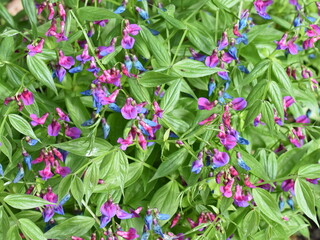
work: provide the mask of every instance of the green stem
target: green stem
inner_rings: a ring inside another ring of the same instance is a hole
[[[218,34],[217,36],[218,33],[219,21],[219,14],[220,10],[218,9],[216,13],[216,17],[215,28],[215,43],[217,43]]]
[[[89,206],[88,206],[84,200],[81,200],[82,205],[83,204],[86,209],[94,219],[99,226],[100,226],[100,221],[97,216],[93,213]],[[103,231],[104,231],[108,230],[104,227],[103,229],[102,227]]]
[[[170,65],[172,66],[176,59],[179,51],[184,40],[186,36],[188,30],[186,29],[183,34],[178,46],[176,50],[175,54],[173,58],[173,60],[172,60]]]

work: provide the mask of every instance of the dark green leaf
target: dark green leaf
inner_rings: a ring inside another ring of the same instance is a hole
[[[5,7],[4,7],[2,3],[0,3],[0,14],[5,20],[12,28],[16,28],[16,25],[14,20],[11,15],[10,15]]]
[[[215,47],[215,43],[213,37],[202,24],[200,24],[195,21],[192,24],[188,23],[186,23],[188,30],[187,35],[186,35],[188,39],[196,48],[202,51],[207,55],[211,55],[213,50]]]
[[[249,108],[258,100],[264,100],[266,91],[267,91],[268,83],[266,80],[261,80],[256,84],[250,92],[247,98],[246,97],[247,104],[247,108]]]
[[[73,181],[71,187],[71,192],[73,196],[76,200],[77,201],[79,206],[83,205],[81,203],[81,202],[83,198],[84,194],[84,185],[82,181],[79,177],[76,176]]]
[[[251,107],[246,109],[248,111],[247,114],[245,121],[245,126],[252,126],[253,124],[254,119],[261,113],[262,105],[262,104],[261,100],[256,100],[252,105]]]
[[[46,201],[41,198],[35,196],[24,194],[13,194],[5,197],[4,200],[7,204],[14,208],[19,209],[30,209],[42,206],[48,204],[50,204],[50,202]]]
[[[10,114],[9,116],[9,120],[12,126],[19,132],[27,136],[30,136],[31,138],[39,140],[34,133],[30,125],[25,119],[20,116],[16,114]]]
[[[317,219],[315,207],[315,198],[314,194],[309,186],[310,184],[306,183],[305,180],[298,178],[295,183],[294,189],[295,189],[296,198],[299,206],[304,213],[317,224],[318,228],[319,226]]]
[[[93,7],[91,6],[86,6],[88,7],[83,7],[78,9],[78,15],[80,19],[88,21],[96,21],[108,19],[122,19],[122,17],[118,14],[116,14],[111,11],[104,8]]]
[[[266,124],[270,131],[273,131],[274,129],[275,124],[274,119],[274,112],[272,107],[270,103],[268,102],[264,102],[262,106],[262,119],[265,124],[266,122]]]
[[[131,93],[132,94],[134,98],[138,103],[146,101],[149,103],[151,103],[151,100],[150,95],[146,88],[144,88],[136,79],[130,78],[132,79],[128,79],[128,81]]]
[[[181,21],[171,16],[165,12],[161,10],[159,10],[159,14],[170,24],[174,27],[176,27],[178,29],[185,29],[187,28],[185,24]]]
[[[160,103],[161,108],[167,112],[169,112],[173,110],[175,106],[179,99],[181,88],[181,82],[180,80],[176,80],[176,81],[172,83],[168,89],[167,89],[163,98],[161,101],[161,105]]]
[[[284,153],[279,157],[278,162],[278,170],[277,177],[283,177],[290,173],[290,172],[294,167],[298,161],[302,158],[305,153],[305,151],[304,149],[294,148]]]
[[[80,237],[88,233],[88,232],[94,224],[95,222],[93,218],[84,216],[76,216],[71,218],[70,218],[61,223],[56,226],[55,226],[45,233],[45,237],[49,239],[63,239],[67,238],[71,236],[78,236]]]
[[[272,70],[277,80],[288,93],[293,96],[292,89],[292,85],[290,80],[286,72],[282,66],[277,62],[273,61],[275,62],[272,62]]]
[[[24,235],[29,237],[30,239],[35,240],[46,240],[43,233],[35,223],[28,219],[24,218],[20,219],[19,218],[20,226],[20,227]]]
[[[202,62],[190,59],[185,59],[178,62],[173,65],[173,68],[180,76],[190,78],[197,78],[205,76],[211,75],[221,70],[222,69],[216,68],[212,68],[205,66]]]
[[[8,158],[11,162],[12,158],[12,146],[9,140],[4,136],[0,136],[0,143],[1,141],[2,145],[0,145],[0,151],[4,153]]]
[[[269,93],[271,100],[272,98],[272,103],[273,103],[277,111],[277,115],[281,118],[282,121],[284,121],[284,112],[282,96],[281,91],[277,83],[273,81],[271,81],[269,85]]]
[[[28,17],[31,24],[34,39],[38,38],[37,37],[37,18],[35,2],[32,0],[22,0],[22,4],[25,11]]]
[[[180,166],[182,166],[186,159],[188,155],[188,151],[184,148],[182,148],[168,156],[168,157],[165,162],[161,163],[152,179],[149,181],[152,181],[158,178],[170,175],[172,173],[177,170]]]
[[[180,78],[175,76],[164,74],[165,73],[153,72],[146,72],[138,78],[139,83],[143,86],[146,87],[155,87],[178,79]]]
[[[153,56],[156,60],[158,62],[159,66],[166,67],[168,67],[170,64],[170,57],[167,49],[164,45],[159,39],[159,36],[153,36],[149,29],[144,26],[141,26],[142,30],[141,33],[140,31],[141,36],[151,52],[152,52]]]
[[[62,198],[64,198],[68,193],[70,189],[73,178],[73,175],[69,174],[60,181],[58,189],[58,202],[60,202]]]
[[[0,239],[7,239],[6,237],[7,235],[8,229],[10,228],[10,224],[8,216],[2,205],[0,208]],[[9,239],[11,238],[7,238]]]
[[[255,66],[253,70],[242,80],[241,85],[243,87],[247,85],[253,81],[255,79],[256,79],[264,74],[268,68],[270,64],[270,60],[269,59],[265,59]]]
[[[57,90],[53,80],[51,71],[49,69],[45,63],[37,56],[29,56],[28,54],[27,59],[27,64],[30,71],[33,75],[38,81],[46,86],[52,90],[57,94]]]

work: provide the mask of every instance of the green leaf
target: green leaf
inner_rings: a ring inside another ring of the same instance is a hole
[[[67,5],[68,6],[71,8],[78,8],[78,6],[79,0],[65,0],[65,2]]]
[[[185,24],[181,21],[168,14],[160,9],[159,8],[159,13],[168,23],[174,27],[176,27],[178,29],[182,29],[182,30],[187,28]]]
[[[247,98],[246,97],[247,104],[247,108],[249,108],[258,100],[264,100],[265,94],[267,90],[268,84],[269,83],[265,80],[261,80],[256,84],[250,92]]]
[[[144,168],[143,165],[143,163],[139,162],[134,162],[129,164],[129,168],[126,176],[125,187],[125,188],[131,185],[137,181],[141,176]]]
[[[277,80],[282,86],[286,90],[293,96],[292,89],[292,85],[290,80],[283,67],[278,63],[274,61],[273,63],[272,61],[272,70]]]
[[[21,240],[22,238],[20,236],[19,231],[17,225],[12,225],[9,229],[7,233],[7,238],[5,239],[16,240]]]
[[[35,223],[28,219],[24,218],[20,219],[19,218],[20,226],[20,227],[24,235],[29,237],[30,239],[35,240],[46,240],[46,239],[43,233]]]
[[[179,188],[177,182],[173,181],[170,181],[162,187],[155,192],[157,193],[154,194],[149,206],[153,208],[155,208],[159,209],[160,213],[167,214],[171,217],[175,214],[178,208],[179,203],[178,199],[179,193]],[[161,221],[162,224],[166,223],[164,222],[166,221]]]
[[[243,150],[239,149],[239,153],[240,152],[245,163],[251,168],[250,172],[251,172],[258,177],[267,181],[270,180],[262,164],[251,155]]]
[[[0,14],[4,19],[12,28],[16,28],[16,24],[14,20],[10,14],[9,14],[7,10],[3,5],[4,4],[0,3]]]
[[[301,210],[311,219],[316,223],[319,228],[319,223],[318,223],[316,214],[315,205],[315,198],[314,194],[309,186],[310,184],[306,183],[305,180],[298,178],[295,183],[295,188],[294,186],[297,202]]]
[[[70,189],[73,178],[73,175],[69,174],[60,181],[58,189],[58,202],[60,202],[62,198],[64,198],[68,193]]]
[[[257,210],[252,210],[247,214],[241,223],[241,228],[239,229],[242,235],[241,239],[247,239],[248,236],[252,234],[256,233],[259,227],[260,218],[259,213]]]
[[[277,111],[277,115],[281,118],[282,121],[284,121],[284,112],[282,96],[281,91],[277,83],[273,81],[271,81],[269,85],[269,95],[272,100],[272,102],[274,105]]]
[[[266,101],[262,103],[262,117],[263,123],[264,121],[271,132],[273,131],[275,126],[274,117],[274,112],[272,107],[270,103]]]
[[[84,216],[77,216],[70,218],[55,226],[45,233],[45,237],[49,239],[63,239],[67,238],[71,236],[76,236],[80,237],[88,233],[88,232],[94,224],[95,222],[93,218]]]
[[[2,145],[0,145],[0,151],[4,153],[8,158],[11,162],[12,160],[12,146],[9,140],[4,136],[0,136],[0,143],[1,141]]]
[[[255,79],[256,79],[264,74],[268,68],[270,64],[270,60],[269,59],[265,59],[255,66],[253,70],[242,80],[241,85],[243,87],[247,85],[253,81]]]
[[[30,125],[25,119],[20,116],[16,114],[10,114],[9,116],[9,120],[12,126],[19,132],[23,134],[39,141],[40,141],[36,136],[33,131]]]
[[[105,64],[109,63],[112,60],[118,55],[118,52],[119,54],[122,50],[123,49],[122,46],[117,46],[116,48],[115,46],[115,51],[107,55],[101,59],[102,63]]]
[[[310,165],[306,165],[299,168],[298,175],[302,177],[313,179],[318,178],[320,175],[320,164],[308,164]]]
[[[6,236],[7,236],[7,232],[10,227],[10,224],[8,216],[2,205],[0,208],[0,239],[7,239]],[[10,239],[9,237],[8,239]]]
[[[304,149],[294,148],[284,153],[279,157],[278,161],[278,165],[277,178],[286,176],[286,175],[290,173],[290,172],[294,167],[298,161],[302,158],[305,153],[305,151]]]
[[[134,98],[138,103],[146,101],[149,103],[151,103],[151,100],[150,95],[146,88],[142,87],[140,83],[136,80],[138,79],[129,78],[128,81],[131,93],[132,94]]]
[[[247,115],[245,121],[245,126],[252,126],[253,124],[254,119],[261,113],[262,105],[262,104],[261,100],[256,100],[252,105],[251,107],[246,109],[247,111]]]
[[[101,177],[104,179],[108,182],[108,185],[120,187],[123,192],[125,182],[128,172],[129,167],[128,160],[126,155],[123,151],[119,150],[115,152],[110,156],[106,156],[105,159],[101,165],[104,167],[100,170],[105,174]]]
[[[173,70],[175,70],[180,76],[190,78],[197,78],[211,75],[221,70],[220,68],[212,68],[208,67],[202,63],[202,62],[190,59],[185,59],[178,62],[173,65]]]
[[[36,196],[35,196],[24,194],[13,194],[5,197],[4,200],[7,204],[14,208],[19,209],[30,209],[42,206],[48,204],[53,204]]]
[[[98,184],[99,176],[99,167],[96,163],[92,163],[94,164],[91,164],[89,168],[88,168],[84,177],[84,193],[86,196],[87,203],[93,191],[95,186]]]
[[[83,127],[80,125],[90,118],[90,115],[87,109],[83,104],[81,101],[80,97],[74,97],[68,96],[72,94],[70,92],[66,92],[65,101],[68,112],[74,124],[79,128]]]
[[[179,79],[179,77],[174,76],[165,74],[163,73],[149,71],[139,76],[138,80],[141,85],[145,87],[154,87]]]
[[[14,29],[8,27],[4,29],[0,34],[0,38],[10,37],[16,35],[20,33],[20,32]]]
[[[172,83],[168,89],[167,89],[163,98],[161,101],[160,108],[167,112],[168,112],[172,111],[174,108],[179,99],[181,88],[181,82],[180,80],[176,80],[176,81]]]
[[[208,55],[211,55],[213,50],[214,49],[216,45],[214,41],[213,37],[202,24],[198,23],[194,20],[191,25],[191,23],[186,23],[188,30],[186,35],[189,41],[198,49],[202,51]]]
[[[149,181],[152,181],[158,178],[170,175],[172,173],[177,170],[180,166],[182,166],[186,159],[188,155],[188,151],[184,148],[182,148],[168,156],[168,157],[165,162],[162,162],[159,167],[158,167],[156,172],[152,179]]]
[[[73,196],[76,200],[79,206],[83,205],[81,203],[81,202],[83,198],[84,194],[84,185],[81,179],[77,176],[73,179],[71,187],[71,192]]]
[[[281,224],[284,224],[282,218],[281,220],[281,215],[278,207],[275,200],[269,192],[261,188],[256,188],[254,189],[253,190],[253,196],[254,200],[257,205],[258,209],[263,213],[269,218],[272,220],[277,222]]]
[[[92,146],[90,146],[90,140],[87,138],[82,137],[84,138],[79,138],[65,142],[53,145],[54,147],[59,148],[79,156],[93,157],[102,155],[109,151],[112,147],[110,143],[105,140],[98,138],[97,138]]]
[[[32,0],[22,0],[22,4],[25,11],[28,17],[31,24],[34,39],[38,38],[37,37],[37,18],[35,2]]]
[[[141,26],[142,30],[143,31],[140,31],[141,36],[151,52],[152,52],[153,56],[156,60],[159,65],[160,66],[164,67],[168,67],[170,64],[170,57],[167,49],[161,41],[159,40],[160,36],[153,36],[149,29],[144,26]]]
[[[51,71],[49,69],[45,63],[37,56],[29,56],[28,54],[27,59],[27,64],[29,69],[32,74],[38,81],[46,86],[52,90],[57,94],[57,90],[53,80]]]
[[[89,6],[87,7],[82,7],[78,9],[78,15],[80,19],[88,21],[96,21],[108,19],[121,19],[123,18],[119,15],[121,14],[116,14],[111,11],[104,8],[101,8]]]

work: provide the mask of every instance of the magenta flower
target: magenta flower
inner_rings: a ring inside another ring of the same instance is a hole
[[[32,126],[43,125],[45,122],[49,114],[50,113],[45,113],[44,115],[39,118],[34,114],[30,114],[30,118],[32,119],[31,124]]]
[[[58,79],[61,83],[62,82],[66,74],[66,70],[62,67],[63,66],[57,65],[56,70],[55,68],[54,74]]]
[[[206,57],[206,56],[197,52],[192,48],[189,48],[190,54],[191,52],[192,57],[189,58],[199,61],[203,61]]]
[[[44,169],[39,171],[39,175],[41,176],[43,180],[45,180],[49,179],[55,175],[51,172],[51,167],[50,163],[47,163],[45,168]]]
[[[75,59],[74,61],[73,57],[69,56],[65,56],[63,52],[60,49],[59,54],[59,65],[67,69],[70,69],[75,63]]]
[[[197,174],[200,173],[201,170],[203,166],[203,152],[200,152],[197,157],[198,157],[197,160],[196,160],[192,163],[192,167],[191,172],[193,172]]]
[[[309,29],[306,31],[306,35],[309,37],[315,37],[320,35],[320,27],[318,25],[312,24],[309,26],[313,29]]]
[[[235,147],[237,143],[237,138],[234,136],[230,134],[227,134],[223,132],[219,132],[218,136],[222,145],[225,147],[227,151]]]
[[[65,135],[72,138],[73,139],[79,138],[81,134],[81,130],[76,127],[72,127],[70,128],[67,126],[66,125]]]
[[[64,167],[60,166],[59,162],[57,161],[55,161],[56,168],[55,169],[55,173],[60,175],[63,178],[69,174],[71,173],[69,172],[71,172],[69,167]]]
[[[294,102],[295,104],[295,100],[290,96],[287,96],[283,97],[283,103],[285,111],[288,107],[290,107]]]
[[[254,3],[255,8],[257,12],[262,18],[267,19],[271,19],[271,18],[266,12],[266,8],[274,2],[271,0],[265,0],[267,1],[260,0],[256,0]]]
[[[222,54],[221,61],[222,61],[228,64],[232,62],[234,60],[233,56],[232,56],[227,52],[222,51],[221,54]]]
[[[63,21],[66,21],[66,12],[62,3],[59,3],[58,7],[59,11],[59,15]]]
[[[59,122],[57,122],[54,118],[51,123],[51,124],[48,125],[48,135],[52,136],[56,136],[58,135],[61,128],[61,126]]]
[[[89,54],[88,49],[88,44],[86,44],[84,45],[84,49],[82,53],[83,54],[81,54],[77,56],[76,55],[76,59],[82,63],[83,64],[88,61],[90,61],[91,57]]]
[[[34,103],[34,98],[33,93],[25,88],[21,94],[21,98],[22,100],[24,105],[30,105]]]
[[[94,24],[97,24],[101,26],[102,27],[104,27],[109,21],[110,20],[106,19],[105,20],[93,21]]]
[[[219,62],[218,54],[217,50],[214,50],[212,54],[213,55],[211,55],[207,57],[206,57],[205,61],[205,65],[211,68],[212,68],[216,67]]]
[[[126,31],[124,31],[122,40],[121,41],[121,46],[125,49],[132,49],[134,45],[135,41],[135,39],[129,35]]]
[[[137,132],[138,138],[138,142],[142,149],[145,150],[147,146],[147,142],[144,136],[140,130],[138,131]]]
[[[201,110],[210,110],[214,107],[216,106],[217,102],[215,101],[211,102],[206,98],[200,97],[198,100],[198,109]]]
[[[233,179],[235,178],[232,178],[228,179],[226,184],[224,186],[220,186],[220,190],[223,195],[223,196],[228,198],[232,197],[232,187],[235,180]]]
[[[30,50],[29,51],[28,55],[33,56],[38,53],[41,53],[43,48],[44,43],[44,39],[41,39],[38,44],[34,46],[35,45],[30,44],[26,47]]]
[[[48,19],[49,20],[53,19],[55,13],[54,9],[53,4],[49,2],[48,5],[49,12]]]
[[[135,101],[131,98],[127,98],[125,104],[121,109],[122,116],[126,119],[131,120],[129,119],[134,119],[136,118],[138,114]]]
[[[260,113],[254,120],[253,126],[254,125],[256,127],[259,125],[257,124],[265,125],[265,123],[261,122],[261,120],[262,114]]]
[[[214,149],[214,155],[212,159],[213,161],[213,166],[212,166],[214,169],[220,167],[224,166],[229,162],[229,158],[230,159],[228,154],[224,152],[220,152],[218,149]]]
[[[118,235],[127,240],[132,240],[138,238],[139,236],[136,231],[136,229],[132,228],[130,228],[128,232],[122,231],[117,231],[117,235]]]
[[[247,103],[245,99],[243,98],[237,98],[233,99],[231,103],[232,105],[232,107],[233,109],[238,111],[244,109],[247,105]]]
[[[56,34],[55,36],[57,40],[56,41],[58,42],[63,41],[67,41],[68,39],[65,35],[65,23],[64,21],[60,21],[60,33]]]
[[[127,20],[125,20],[126,27],[125,28],[126,32],[134,36],[140,33],[138,32],[142,30],[141,29],[137,24],[129,24],[131,23]]]
[[[212,121],[217,117],[217,113],[216,115],[215,113],[211,115],[207,118],[198,123],[200,125],[206,125],[204,124],[209,125],[211,122],[212,124]]]
[[[45,34],[47,37],[54,36],[54,37],[58,34],[57,31],[56,23],[56,19],[52,19],[51,24],[51,25]]]
[[[70,122],[70,120],[67,114],[64,113],[61,109],[57,107],[56,110],[56,111],[58,114],[60,118],[57,120],[64,120],[62,121]]]
[[[163,114],[163,110],[160,108],[159,104],[155,101],[153,102],[153,106],[155,113],[155,114],[157,117],[162,118]]]
[[[95,57],[91,57],[90,62],[90,67],[86,69],[88,71],[94,73],[98,73],[100,70],[101,69],[96,66],[96,62],[94,58]]]
[[[123,139],[122,138],[118,138],[117,143],[121,144],[120,149],[123,149],[121,150],[125,151],[129,145],[133,144],[133,137],[131,133],[132,132],[129,132],[127,138]]]

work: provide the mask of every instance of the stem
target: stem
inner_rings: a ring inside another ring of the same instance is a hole
[[[82,205],[83,204],[86,209],[94,219],[99,226],[100,226],[100,221],[97,216],[93,213],[89,206],[88,206],[84,200],[81,200]],[[103,231],[104,231],[108,230],[104,227],[103,229],[102,227]]]
[[[215,43],[217,43],[217,36],[218,32],[219,20],[219,10],[220,12],[219,8],[216,13],[216,17],[215,28]]]
[[[183,34],[178,46],[176,50],[175,54],[173,58],[173,60],[172,60],[170,65],[172,66],[176,59],[178,53],[184,40],[188,30],[186,29]]]

